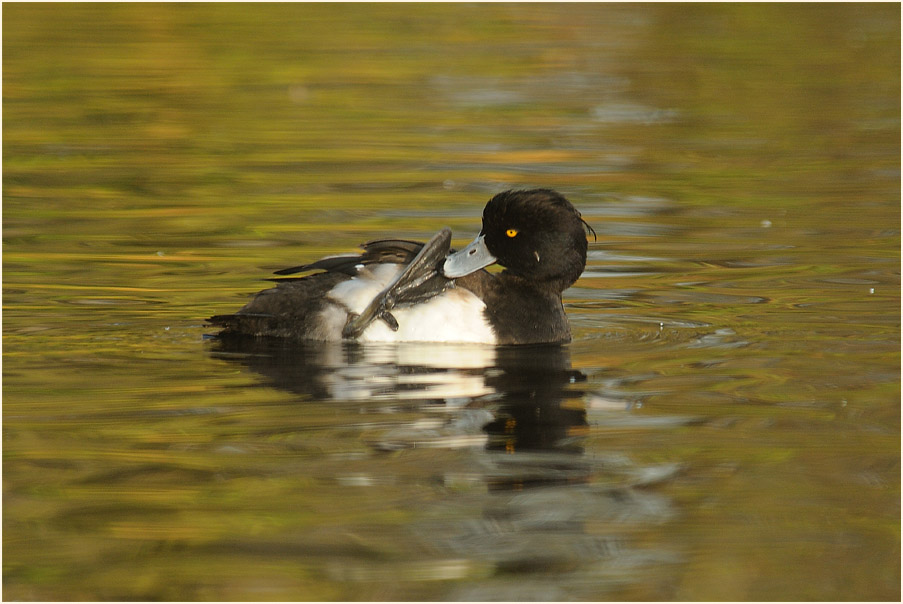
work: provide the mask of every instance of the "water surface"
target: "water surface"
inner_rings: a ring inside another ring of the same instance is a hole
[[[3,597],[28,600],[895,600],[900,598],[900,8],[892,4],[762,5],[477,5],[13,4],[3,7]],[[227,345],[205,339],[204,317],[236,310],[274,271],[389,235],[423,240],[447,224],[460,245],[476,235],[483,203],[496,191],[533,186],[555,187],[571,199],[598,233],[584,277],[564,295],[575,340],[564,348],[497,349],[471,346]]]

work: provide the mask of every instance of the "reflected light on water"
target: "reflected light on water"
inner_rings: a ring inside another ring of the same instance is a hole
[[[389,600],[393,601],[496,600],[899,600],[900,577],[900,10],[891,3],[765,4],[475,4],[7,3],[3,8],[3,598],[10,600]],[[353,250],[361,242],[384,237],[424,240],[449,225],[456,246],[475,238],[486,199],[507,188],[553,187],[571,199],[597,234],[584,276],[563,296],[575,340],[560,349],[252,344],[208,341],[202,318],[238,309],[274,270]]]

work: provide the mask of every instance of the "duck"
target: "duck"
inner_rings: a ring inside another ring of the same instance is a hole
[[[247,337],[313,341],[352,340],[362,342],[445,342],[508,345],[566,344],[572,338],[561,294],[579,278],[585,269],[589,235],[596,233],[566,197],[551,189],[506,190],[490,198],[482,213],[482,227],[477,237],[460,251],[451,249],[451,229],[443,228],[425,243],[400,239],[378,239],[362,244],[362,253],[327,257],[315,262],[276,271],[275,286],[258,293],[236,313],[212,316],[206,321],[221,329],[216,338]],[[496,263],[503,271],[485,270]]]

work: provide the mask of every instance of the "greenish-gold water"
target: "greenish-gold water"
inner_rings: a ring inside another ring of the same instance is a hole
[[[900,6],[896,4],[6,4],[3,10],[3,595],[8,600],[896,600],[900,599]],[[585,276],[564,295],[575,340],[563,350],[516,351],[454,346],[226,348],[205,338],[204,317],[236,310],[275,269],[354,249],[359,242],[386,236],[423,239],[447,224],[459,246],[475,235],[484,201],[506,187],[554,187],[569,197],[596,231]]]

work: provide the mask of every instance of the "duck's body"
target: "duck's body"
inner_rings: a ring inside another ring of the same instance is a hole
[[[426,244],[399,240],[384,240],[366,243],[362,255],[327,258],[313,264],[279,272],[285,274],[314,269],[326,270],[306,277],[280,280],[274,288],[262,291],[236,314],[215,316],[209,321],[224,328],[220,334],[330,341],[351,338],[364,342],[467,342],[503,345],[518,344],[563,343],[570,340],[570,332],[560,294],[579,277],[585,265],[587,247],[583,220],[570,203],[556,192],[542,189],[501,193],[487,203],[480,236],[465,249],[448,257],[450,232],[444,229]],[[501,273],[486,272],[483,267],[496,261],[508,269]]]
[[[276,287],[261,292],[236,314],[215,317],[216,323],[225,327],[224,333],[287,338],[294,339],[331,341],[344,339],[343,330],[351,314],[360,315],[371,301],[380,294],[404,266],[384,263],[362,269],[353,277],[331,272],[318,273],[301,279],[279,282]],[[455,287],[420,303],[396,307],[391,313],[399,325],[396,332],[385,321],[377,320],[370,323],[356,339],[363,342],[457,342],[496,343],[484,314],[485,304],[471,292],[462,287]]]

